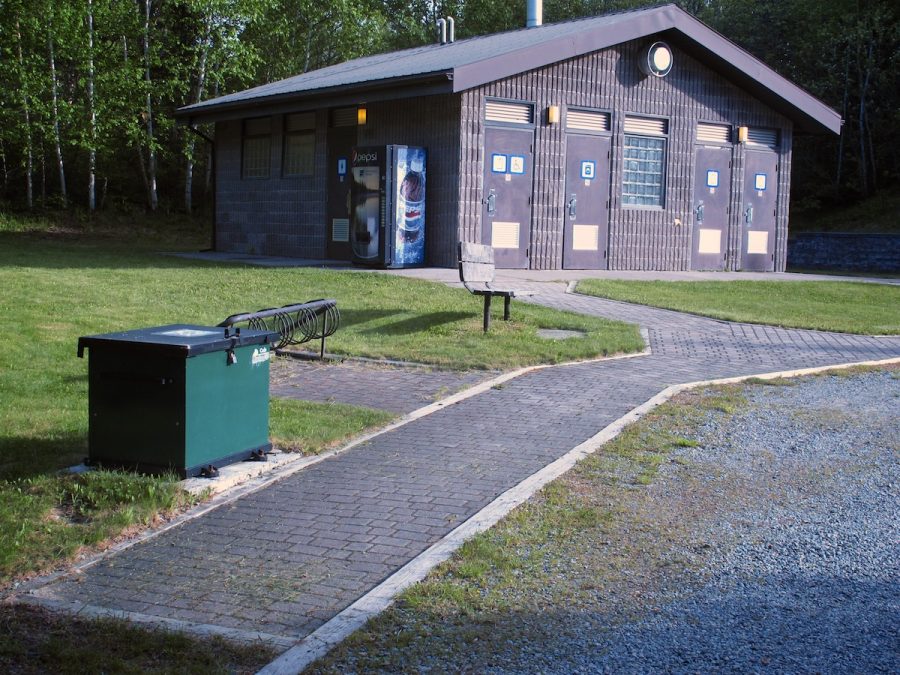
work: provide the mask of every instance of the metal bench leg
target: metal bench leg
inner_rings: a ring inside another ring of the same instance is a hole
[[[511,296],[504,296],[504,321],[508,321],[510,317],[510,308]]]
[[[484,294],[484,311],[483,326],[483,330],[486,334],[489,330],[490,326],[490,316],[491,300],[492,296],[489,294]]]

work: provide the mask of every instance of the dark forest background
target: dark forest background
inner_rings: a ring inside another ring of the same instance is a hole
[[[525,0],[113,0],[0,0],[0,209],[59,211],[134,210],[192,213],[210,204],[211,181],[208,144],[174,122],[173,111],[181,106],[364,55],[434,42],[436,19],[453,15],[458,38],[518,28],[525,23]],[[877,194],[896,193],[900,179],[900,4],[892,0],[686,0],[678,4],[840,112],[845,122],[841,136],[796,138],[793,191],[794,208],[809,210],[846,206]],[[648,5],[627,0],[544,0],[544,23]]]

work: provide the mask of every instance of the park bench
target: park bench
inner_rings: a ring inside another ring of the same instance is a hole
[[[484,296],[484,309],[483,328],[484,332],[488,332],[490,325],[490,311],[492,297],[504,297],[504,320],[509,320],[510,314],[510,302],[513,297],[531,296],[535,292],[494,287],[493,283],[495,276],[494,251],[491,246],[460,241],[458,245],[458,263],[460,279],[464,286],[471,294]]]
[[[325,346],[325,338],[334,334],[340,324],[340,316],[335,299],[319,299],[307,302],[288,305],[278,308],[271,308],[248,313],[233,314],[217,325],[221,327],[230,327],[240,323],[247,324],[250,329],[275,331],[279,333],[280,339],[276,347],[280,349],[290,345],[295,345],[320,338],[320,358],[324,358]]]

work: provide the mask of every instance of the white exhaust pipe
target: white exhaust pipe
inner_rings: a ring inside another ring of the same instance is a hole
[[[542,0],[527,0],[527,18],[526,27],[528,28],[537,27],[542,25]]]
[[[446,21],[448,32],[448,42],[452,44],[455,40],[455,22],[453,17],[447,17]]]
[[[438,38],[440,44],[443,45],[447,43],[447,28],[445,19],[441,18],[437,20]]]

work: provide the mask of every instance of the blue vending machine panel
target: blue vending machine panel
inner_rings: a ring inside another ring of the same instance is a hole
[[[424,148],[404,146],[393,146],[393,164],[392,168],[393,184],[397,186],[394,201],[393,217],[394,223],[394,250],[390,266],[399,267],[425,264],[425,216],[426,194],[426,153]]]

